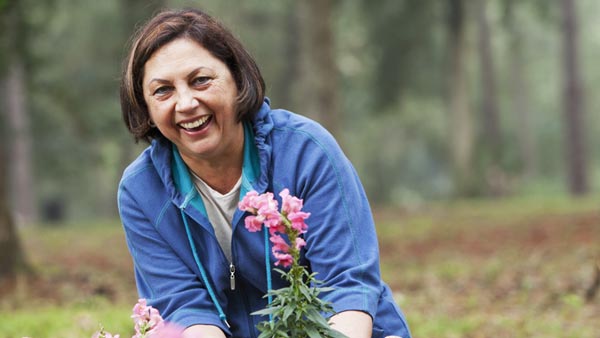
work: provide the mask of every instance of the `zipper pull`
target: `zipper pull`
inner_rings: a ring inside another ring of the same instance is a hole
[[[231,264],[230,262],[230,288],[231,290],[235,290],[235,267],[232,262]]]

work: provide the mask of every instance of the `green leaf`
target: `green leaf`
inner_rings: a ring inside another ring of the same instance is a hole
[[[270,307],[268,308],[262,309],[251,313],[251,315],[268,315],[273,314],[282,308],[280,307]]]
[[[325,327],[329,327],[328,323],[319,312],[313,309],[312,309],[308,311],[306,315],[307,319],[313,322]]]
[[[282,319],[282,320],[286,321],[289,317],[291,315],[294,313],[294,307],[290,306],[287,307],[286,306],[283,312]]]
[[[308,326],[306,329],[306,334],[311,338],[322,338],[321,334],[313,327],[312,326]]]
[[[301,293],[306,299],[306,300],[310,301],[313,297],[311,294],[311,290],[305,285],[301,285],[299,288]]]

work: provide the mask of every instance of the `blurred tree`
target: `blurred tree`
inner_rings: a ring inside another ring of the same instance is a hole
[[[281,106],[291,109],[297,105],[300,107],[301,103],[296,104],[295,101],[296,98],[294,94],[299,87],[299,83],[294,80],[300,78],[300,53],[301,49],[300,44],[300,18],[298,13],[299,2],[293,0],[289,9],[285,14],[286,18],[283,29],[286,35],[284,51],[285,55],[286,65],[283,69],[279,77],[280,81],[281,93],[279,99]]]
[[[490,26],[487,13],[488,7],[488,0],[481,0],[476,3],[478,40],[478,51],[480,64],[481,88],[481,110],[483,121],[483,126],[481,130],[482,149],[480,153],[483,161],[483,173],[485,180],[487,193],[494,195],[502,195],[505,191],[505,175],[503,165],[502,167],[503,154],[502,150],[503,144],[500,127],[500,121],[497,94],[495,69],[491,38]]]
[[[155,13],[167,5],[167,0],[155,0],[151,1],[143,0],[123,0],[119,3],[121,11],[119,11],[120,17],[120,23],[122,27],[122,31],[120,40],[126,42],[125,46],[129,47],[129,45],[133,41],[129,41],[135,32],[137,27],[147,20]],[[133,137],[128,140],[124,139],[120,144],[119,172],[124,169],[135,156],[136,149],[132,141]],[[125,54],[129,48],[124,48],[121,52],[122,59],[125,59]],[[118,115],[120,112],[113,112]]]
[[[0,39],[0,45],[4,48],[0,48],[0,103],[0,108],[4,114],[0,114],[0,161],[0,294],[13,288],[16,280],[17,273],[27,267],[19,239],[11,210],[10,190],[8,184],[10,179],[9,170],[11,164],[9,153],[14,144],[15,140],[11,135],[7,121],[10,113],[9,111],[14,108],[11,95],[15,94],[9,86],[15,85],[14,72],[11,68],[15,63],[15,48],[13,39],[17,34],[15,30],[15,17],[19,18],[16,12],[18,5],[17,1],[0,2],[0,27],[4,33]]]
[[[563,36],[563,57],[564,89],[563,96],[564,102],[565,134],[565,149],[569,191],[574,195],[582,195],[587,193],[589,189],[587,163],[586,138],[584,116],[584,95],[582,87],[582,80],[580,75],[578,22],[575,2],[571,0],[561,0]]]
[[[401,101],[403,95],[407,94],[418,95],[439,95],[444,85],[437,72],[441,68],[436,51],[438,43],[437,34],[438,24],[438,14],[443,5],[441,1],[429,0],[406,0],[402,1],[392,0],[371,1],[363,0],[362,4],[365,20],[369,34],[369,46],[370,52],[375,62],[373,72],[374,78],[370,88],[373,99],[373,106],[377,113],[395,111],[389,108]]]
[[[6,30],[11,33],[6,35],[6,57],[7,67],[5,100],[6,104],[5,115],[8,128],[7,135],[11,150],[7,154],[7,160],[9,164],[8,174],[10,178],[9,189],[13,208],[19,220],[24,223],[29,223],[37,219],[37,209],[34,191],[33,174],[30,115],[27,105],[28,99],[26,55],[27,28],[24,17],[24,8],[22,2],[14,2],[9,4],[4,15]]]
[[[14,220],[11,211],[7,176],[8,163],[6,154],[7,142],[0,142],[0,295],[13,289],[17,275],[21,271],[28,270],[28,266],[26,262],[24,253],[22,249]],[[6,95],[1,95],[2,99],[7,99]],[[6,85],[2,84],[0,89],[4,89]]]
[[[474,143],[474,129],[467,88],[467,78],[465,65],[467,61],[467,52],[465,44],[465,6],[462,0],[452,0],[447,2],[447,52],[448,56],[447,83],[447,92],[449,115],[449,124],[450,149],[452,156],[455,191],[458,195],[467,195],[473,193],[474,185],[472,163]]]
[[[505,28],[508,32],[508,48],[506,51],[506,55],[509,60],[509,64],[508,75],[510,84],[511,108],[516,123],[512,124],[516,128],[519,155],[519,159],[522,164],[521,173],[522,179],[529,179],[533,177],[536,171],[537,157],[534,137],[535,133],[532,123],[531,109],[529,99],[529,87],[526,81],[526,68],[524,56],[524,37],[525,33],[519,14],[519,6],[523,7],[521,2],[514,0],[504,0],[504,10],[503,23]]]
[[[299,16],[299,21],[302,26],[300,32],[300,72],[299,80],[301,84],[301,111],[307,115],[312,117],[323,124],[332,134],[337,134],[339,130],[340,119],[337,101],[338,97],[337,88],[338,73],[335,61],[335,43],[332,22],[334,7],[334,0],[306,0],[298,2],[298,8],[296,12]]]

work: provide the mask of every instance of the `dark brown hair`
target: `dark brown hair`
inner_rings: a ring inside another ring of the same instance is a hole
[[[188,38],[197,42],[205,48],[215,57],[220,60],[227,66],[233,77],[238,91],[237,102],[237,113],[238,121],[251,119],[261,106],[265,96],[265,83],[256,62],[243,46],[240,41],[235,38],[232,33],[216,20],[204,12],[196,9],[186,9],[184,10],[168,10],[160,12],[138,30],[132,41],[131,48],[124,64],[120,89],[120,99],[123,118],[128,129],[134,136],[136,141],[143,140],[149,142],[153,139],[163,136],[159,130],[150,126],[150,119],[148,109],[143,94],[142,84],[145,63],[161,47],[178,38]]]

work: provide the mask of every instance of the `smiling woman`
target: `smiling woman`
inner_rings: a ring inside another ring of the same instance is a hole
[[[125,64],[121,86],[121,105],[125,124],[137,140],[146,140],[151,144],[125,171],[119,186],[118,203],[129,249],[134,262],[138,292],[169,321],[185,327],[184,337],[258,337],[256,325],[265,319],[249,314],[266,307],[268,300],[263,297],[269,290],[282,287],[287,281],[270,272],[276,261],[269,246],[267,229],[252,233],[244,230],[244,212],[236,208],[241,197],[251,190],[261,193],[289,189],[289,193],[304,200],[304,209],[311,213],[311,227],[303,236],[306,244],[300,252],[300,263],[318,275],[324,286],[335,289],[322,297],[332,303],[336,314],[328,318],[332,327],[350,337],[411,336],[404,316],[393,300],[390,289],[380,278],[378,244],[370,208],[360,181],[350,163],[330,133],[313,121],[285,110],[272,109],[265,95],[265,84],[256,63],[229,31],[208,15],[198,10],[164,11],[148,22],[136,36]]]
[[[237,121],[236,105],[237,89],[233,78],[226,65],[198,43],[188,38],[179,38],[166,44],[150,57],[144,66],[143,91],[150,118],[163,136],[170,140],[177,147],[182,158],[190,170],[217,191],[223,194],[229,192],[241,175],[243,142],[244,136],[243,125]]]

